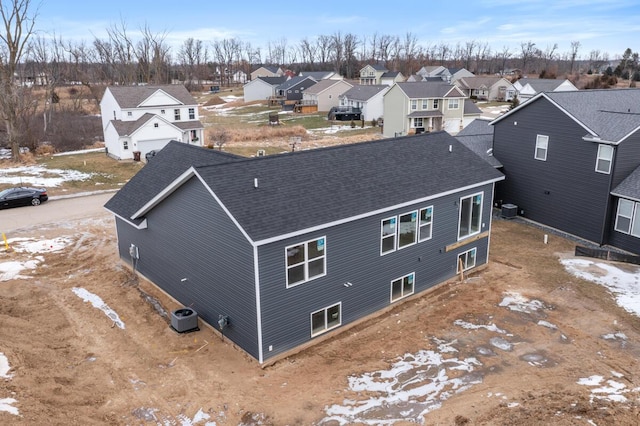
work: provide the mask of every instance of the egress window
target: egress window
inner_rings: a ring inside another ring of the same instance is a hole
[[[325,275],[326,273],[326,262],[325,237],[320,238],[285,248],[286,262],[286,281],[287,288],[300,284]]]
[[[313,337],[319,335],[328,331],[341,325],[341,302],[336,304],[311,313],[311,336]]]
[[[477,250],[475,247],[458,255],[458,259],[457,272],[466,271],[475,267],[476,263],[476,256]]]
[[[391,282],[391,295],[390,299],[392,303],[393,302],[408,296],[414,293],[414,289],[415,273],[412,273],[397,279]]]

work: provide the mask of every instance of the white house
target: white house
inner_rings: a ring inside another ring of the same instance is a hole
[[[390,86],[386,85],[356,85],[340,96],[340,105],[358,108],[361,110],[361,116],[365,121],[369,121],[383,117],[384,111],[384,94],[389,90]]]
[[[522,78],[515,82],[513,86],[518,93],[518,99],[522,102],[530,99],[539,93],[544,92],[576,91],[579,89],[567,79],[549,79],[527,78]]]
[[[198,104],[183,85],[164,85],[160,86],[113,86],[107,88],[100,103],[105,145],[108,155],[117,159],[144,159],[147,152],[154,150],[160,150],[171,140],[202,146],[204,137],[204,127],[199,120]]]
[[[243,86],[244,100],[245,102],[258,101],[256,100],[265,101],[275,95],[276,87],[284,83],[288,78],[284,76],[279,77],[258,77],[248,82]]]

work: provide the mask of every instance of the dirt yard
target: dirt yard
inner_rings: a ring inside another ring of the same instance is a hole
[[[545,246],[541,229],[502,220],[494,221],[490,266],[478,273],[443,284],[420,297],[408,301],[392,311],[264,369],[209,328],[177,335],[159,313],[179,307],[146,282],[137,282],[128,268],[117,260],[113,221],[106,213],[98,218],[23,230],[12,236],[44,241],[65,236],[65,248],[31,256],[39,259],[39,266],[21,277],[0,282],[0,349],[11,368],[0,382],[0,407],[8,402],[19,414],[0,410],[0,424],[31,425],[49,424],[268,425],[406,424],[451,425],[575,425],[634,425],[639,423],[640,367],[640,319],[619,308],[603,287],[572,277],[558,263],[559,255],[571,255],[574,244],[553,235]],[[386,381],[377,389],[359,389],[352,385],[362,376],[380,381],[391,367],[416,361],[421,353],[436,360]],[[115,320],[74,293],[79,287],[97,296],[116,313],[125,328],[120,328]],[[29,253],[1,250],[0,262],[28,260]],[[586,383],[595,376],[601,377],[600,388]],[[375,410],[361,411],[362,404],[379,405]],[[400,385],[405,393],[394,396],[390,391]],[[440,383],[440,388],[430,394],[425,387]],[[618,402],[606,397],[609,392],[619,395]],[[521,305],[509,303],[519,298]]]

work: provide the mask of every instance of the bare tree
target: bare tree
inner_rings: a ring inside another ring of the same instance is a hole
[[[550,71],[549,67],[550,63],[556,59],[557,57],[556,51],[558,47],[557,42],[552,45],[548,45],[544,51],[538,50],[538,54],[541,58],[543,60],[544,66],[543,70],[546,75]]]
[[[317,49],[316,50],[320,64],[324,67],[330,60],[331,53],[332,37],[325,35],[321,35],[317,37],[316,42]]]
[[[501,52],[500,51],[497,55],[500,62],[500,71],[501,75],[504,75],[507,62],[512,55],[512,54],[507,46],[504,46]]]
[[[578,54],[579,48],[581,47],[581,43],[578,41],[572,41],[571,43],[571,47],[569,55],[570,65],[570,73],[572,74],[574,70],[575,61],[576,61]]]
[[[223,150],[222,149],[224,145],[231,140],[231,134],[226,128],[222,127],[215,127],[209,135],[209,139],[219,150]]]
[[[0,14],[3,21],[4,27],[0,34],[0,112],[5,123],[7,139],[11,149],[13,159],[17,161],[20,159],[20,136],[25,129],[21,126],[23,116],[28,113],[31,106],[30,97],[25,95],[27,88],[15,80],[18,68],[29,41],[34,32],[35,20],[37,16],[37,10],[32,12],[32,4],[30,0],[18,0],[6,1],[0,2]]]
[[[529,72],[528,67],[535,56],[536,50],[536,45],[531,41],[526,42],[522,42],[520,45],[521,50],[521,54],[520,58],[522,62],[522,72],[525,74]]]

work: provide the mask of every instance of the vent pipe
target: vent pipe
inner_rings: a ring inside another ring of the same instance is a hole
[[[258,178],[254,178],[254,188],[258,188]]]
[[[449,151],[451,154],[452,150],[452,145],[449,145]]]

